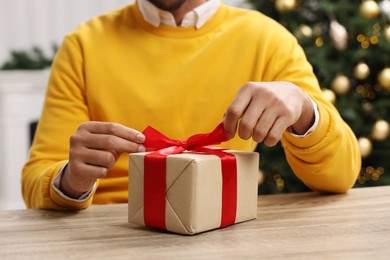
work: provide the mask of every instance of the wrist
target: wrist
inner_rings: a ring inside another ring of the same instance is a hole
[[[306,98],[302,109],[301,114],[297,122],[292,125],[291,128],[294,134],[302,135],[306,133],[314,123],[315,121],[315,114],[313,106],[309,97],[306,94]]]
[[[69,166],[67,165],[64,170],[59,184],[59,190],[67,196],[71,198],[76,199],[80,198],[85,192],[89,191],[95,182],[92,181],[90,186],[88,186],[88,184],[80,186],[75,184],[76,183],[73,179],[72,181],[72,176],[70,172]]]

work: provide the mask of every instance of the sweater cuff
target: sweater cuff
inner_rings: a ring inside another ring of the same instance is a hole
[[[63,193],[59,188],[61,178],[64,170],[68,163],[67,162],[58,170],[57,174],[53,174],[50,182],[50,195],[55,204],[68,208],[75,209],[80,209],[88,207],[92,202],[93,194],[95,193],[97,185],[97,181],[94,185],[90,190],[83,194],[77,199],[72,198]]]
[[[318,111],[320,120],[318,122],[317,128],[303,137],[295,135],[293,135],[287,131],[283,134],[283,139],[289,143],[290,143],[300,148],[308,148],[314,146],[323,140],[327,132],[330,125],[330,117],[328,112],[325,108],[321,106],[317,106]]]
[[[312,132],[317,128],[320,118],[320,117],[317,104],[314,102],[312,98],[308,95],[309,98],[312,104],[314,112],[314,117],[315,119],[313,124],[305,133],[301,135],[297,134],[296,135],[290,126],[288,129],[288,130],[290,133],[292,135],[296,137],[304,137],[308,135],[308,134]]]

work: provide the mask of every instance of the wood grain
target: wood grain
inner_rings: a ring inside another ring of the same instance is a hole
[[[133,225],[127,223],[127,204],[96,206],[77,212],[61,212],[45,210],[20,210],[0,212],[0,259],[180,259],[261,259],[265,258],[294,259],[390,259],[390,186],[353,189],[348,194],[332,195],[313,193],[305,193],[259,196],[257,220],[247,222],[193,236],[176,235]]]

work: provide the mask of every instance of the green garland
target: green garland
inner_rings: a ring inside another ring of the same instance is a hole
[[[0,66],[0,70],[38,70],[50,67],[52,63],[54,56],[57,51],[58,47],[57,45],[53,45],[52,50],[53,54],[49,57],[45,55],[41,48],[37,47],[34,47],[30,50],[13,50],[11,53],[10,58],[6,61]]]

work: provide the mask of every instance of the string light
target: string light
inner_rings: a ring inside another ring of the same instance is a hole
[[[368,48],[370,44],[369,45],[369,41],[365,40],[361,43],[361,46],[363,49],[367,49]]]
[[[385,171],[383,167],[374,168],[373,166],[368,166],[366,167],[362,167],[362,168],[358,177],[358,183],[362,185],[371,180],[374,181],[378,181]]]
[[[359,34],[357,37],[357,41],[361,43],[366,40],[366,38],[363,34]]]
[[[276,185],[276,187],[279,191],[283,191],[285,188],[285,181],[284,181],[279,173],[274,173],[272,178]]]
[[[317,37],[315,41],[315,45],[318,47],[319,47],[323,46],[324,42],[322,38],[321,37]]]
[[[370,38],[370,43],[374,45],[378,44],[379,41],[377,36],[373,36],[371,37]]]

